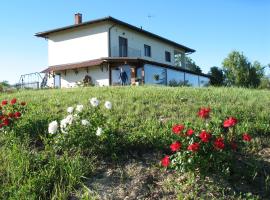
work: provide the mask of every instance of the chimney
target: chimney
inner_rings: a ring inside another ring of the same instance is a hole
[[[81,13],[77,13],[76,15],[75,13],[75,25],[77,25],[82,23],[82,14]]]

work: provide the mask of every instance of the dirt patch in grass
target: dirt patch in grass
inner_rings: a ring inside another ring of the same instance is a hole
[[[121,162],[120,164],[104,163],[100,167],[97,173],[92,178],[88,183],[89,189],[94,193],[101,199],[124,199],[128,200],[135,199],[176,199],[176,194],[173,190],[169,190],[168,188],[164,187],[164,183],[169,176],[173,172],[162,172],[158,166],[158,159],[161,157],[159,153],[153,154],[148,153],[141,156],[133,156],[133,158]]]
[[[97,197],[97,199],[123,199],[127,200],[136,199],[147,199],[151,200],[160,199],[232,199],[267,199],[267,192],[265,189],[265,175],[263,178],[260,173],[252,183],[242,179],[245,173],[234,176],[234,175],[228,180],[221,176],[216,174],[204,177],[189,173],[184,174],[170,170],[166,170],[159,167],[159,161],[162,156],[160,153],[147,153],[145,154],[128,157],[120,162],[115,163],[107,162],[102,163],[97,171],[87,183],[87,186],[93,195]],[[268,150],[270,149],[264,149],[268,158],[270,157]],[[254,184],[258,184],[258,179],[261,184],[254,188]],[[261,188],[262,185],[264,189]]]

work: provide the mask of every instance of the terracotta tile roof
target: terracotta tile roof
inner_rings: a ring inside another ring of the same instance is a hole
[[[101,64],[105,61],[101,59],[95,59],[97,60],[92,60],[81,62],[76,63],[72,63],[60,65],[50,66],[46,69],[41,72],[42,73],[47,73],[53,71],[59,71],[75,69],[84,68],[94,66],[96,66]]]
[[[189,73],[198,75],[206,77],[210,77],[210,75],[194,72],[187,69],[186,69],[172,65],[165,64],[153,61],[146,60],[141,58],[133,57],[105,57],[99,59],[84,61],[85,62],[72,63],[60,65],[51,66],[41,72],[42,73],[47,73],[53,71],[60,71],[76,69],[84,68],[93,66],[97,66],[104,63],[109,63],[130,64],[151,64],[161,66],[166,68]]]

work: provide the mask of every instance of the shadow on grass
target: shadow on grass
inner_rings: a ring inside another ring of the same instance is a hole
[[[256,195],[261,199],[270,199],[270,162],[269,158],[267,159],[270,155],[270,148],[266,149],[263,149],[261,152],[260,158],[255,158],[254,155],[238,155],[237,160],[231,174],[229,178],[229,183],[233,188],[235,192],[239,194],[248,193],[253,193],[251,194]]]
[[[111,198],[122,197],[119,199],[126,197],[132,198],[139,197],[143,198],[150,197],[150,199],[159,199],[161,196],[167,199],[170,198],[174,199],[182,195],[188,195],[192,194],[191,198],[234,199],[270,199],[270,161],[264,158],[270,155],[266,150],[260,158],[255,158],[251,155],[246,155],[238,154],[234,167],[230,175],[225,177],[221,174],[217,173],[213,173],[203,176],[197,174],[192,178],[189,173],[179,173],[173,170],[165,170],[158,167],[159,161],[162,155],[160,151],[153,150],[147,153],[145,150],[141,151],[132,150],[121,156],[117,162],[103,162],[103,166],[98,170],[87,183],[90,190],[95,191],[103,198]]]

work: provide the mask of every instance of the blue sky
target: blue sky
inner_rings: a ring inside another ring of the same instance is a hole
[[[264,0],[167,0],[136,0],[131,1],[127,0],[48,0],[44,1],[30,0],[10,0],[1,2],[0,7],[0,17],[1,21],[0,38],[0,81],[7,80],[12,83],[17,82],[22,74],[40,71],[47,67],[47,42],[43,39],[34,37],[34,33],[73,24],[74,22],[74,13],[79,12],[83,14],[83,21],[85,21],[110,15],[124,21],[137,26],[141,26],[145,29],[192,48],[196,49],[196,53],[190,55],[206,74],[211,66],[221,66],[223,59],[227,56],[230,51],[235,50],[242,51],[252,61],[257,60],[265,65],[270,63],[270,0]]]

